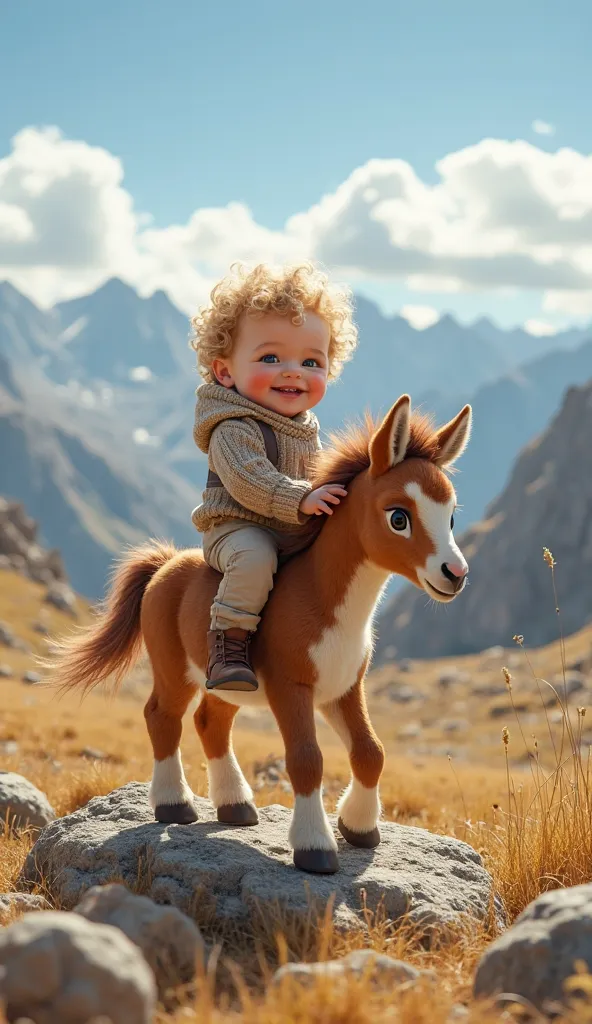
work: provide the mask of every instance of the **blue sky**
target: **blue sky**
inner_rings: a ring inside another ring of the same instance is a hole
[[[299,2],[158,3],[154,0],[90,3],[32,1],[0,8],[0,155],[8,156],[11,138],[27,126],[57,125],[65,137],[102,148],[122,160],[125,186],[137,211],[150,213],[154,229],[187,222],[195,210],[244,202],[257,224],[279,232],[291,215],[307,210],[371,159],[402,159],[427,186],[439,182],[436,161],[487,139],[529,141],[545,153],[567,146],[586,156],[592,152],[590,44],[592,15],[589,3],[501,2],[491,5],[462,2]],[[363,271],[356,278],[389,309],[407,303],[453,309],[465,317],[485,311],[507,322],[546,316],[550,322],[571,319],[569,310],[543,312],[542,289],[502,293],[487,287],[445,294],[427,287],[411,290],[403,277]],[[554,127],[553,134],[538,134],[531,127],[536,118]]]

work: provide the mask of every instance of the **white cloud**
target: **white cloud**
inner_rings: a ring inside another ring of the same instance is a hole
[[[400,311],[400,315],[405,319],[415,328],[419,330],[423,330],[437,322],[441,316],[437,310],[430,306],[414,305],[404,305]]]
[[[412,291],[444,292],[529,290],[544,296],[544,309],[582,316],[592,301],[592,158],[567,148],[550,154],[526,142],[488,139],[447,155],[435,165],[439,178],[434,184],[423,181],[408,163],[399,159],[373,159],[355,170],[333,193],[323,196],[316,205],[289,218],[282,230],[272,230],[257,222],[244,204],[232,201],[226,207],[197,209],[185,223],[155,229],[146,213],[138,212],[124,184],[121,161],[104,149],[64,138],[57,129],[26,128],[14,138],[11,153],[0,161],[0,274],[43,305],[82,293],[117,275],[147,294],[161,287],[185,310],[192,311],[236,259],[282,261],[308,256],[320,260],[342,276],[399,281]]]
[[[578,291],[549,291],[544,295],[543,308],[545,312],[561,313],[566,314],[573,319],[587,322],[592,315],[592,285],[588,290]]]
[[[537,337],[550,336],[557,333],[557,327],[547,321],[538,319],[529,319],[524,324],[525,331],[530,334]]]
[[[545,135],[553,135],[555,132],[555,126],[549,123],[539,119],[535,119],[531,125],[533,131],[538,134]]]

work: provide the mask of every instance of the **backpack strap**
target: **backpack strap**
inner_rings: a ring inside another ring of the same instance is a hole
[[[269,424],[261,420],[255,420],[261,432],[265,448],[266,456],[273,466],[277,468],[279,460],[279,454],[277,438],[274,430]],[[214,487],[222,487],[223,485],[219,477],[214,471],[210,469],[208,475],[206,485],[206,489]]]

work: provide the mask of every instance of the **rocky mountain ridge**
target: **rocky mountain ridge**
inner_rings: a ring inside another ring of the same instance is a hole
[[[378,662],[395,653],[397,657],[429,657],[476,652],[494,645],[510,646],[514,635],[523,634],[530,647],[548,643],[558,637],[560,625],[566,635],[575,632],[592,618],[592,433],[592,380],[584,386],[569,388],[560,410],[546,430],[523,450],[502,493],[488,508],[484,519],[461,536],[459,543],[470,564],[470,584],[456,602],[442,610],[433,608],[421,591],[409,587],[392,599],[379,620]],[[543,547],[549,548],[557,562],[556,580],[561,622],[556,614],[550,568],[543,558]]]

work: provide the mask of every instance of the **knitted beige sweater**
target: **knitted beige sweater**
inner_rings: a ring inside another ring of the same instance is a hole
[[[300,502],[312,487],[307,479],[315,454],[320,448],[318,420],[310,410],[291,419],[260,406],[232,390],[215,383],[198,387],[195,415],[194,439],[198,447],[208,455],[209,466],[219,477],[224,486],[205,489],[202,504],[193,511],[192,520],[198,530],[203,533],[212,526],[233,519],[242,519],[274,529],[287,530],[303,525],[310,519],[299,511]],[[277,469],[268,459],[262,434],[256,420],[262,420],[272,427],[277,438],[278,452]]]

